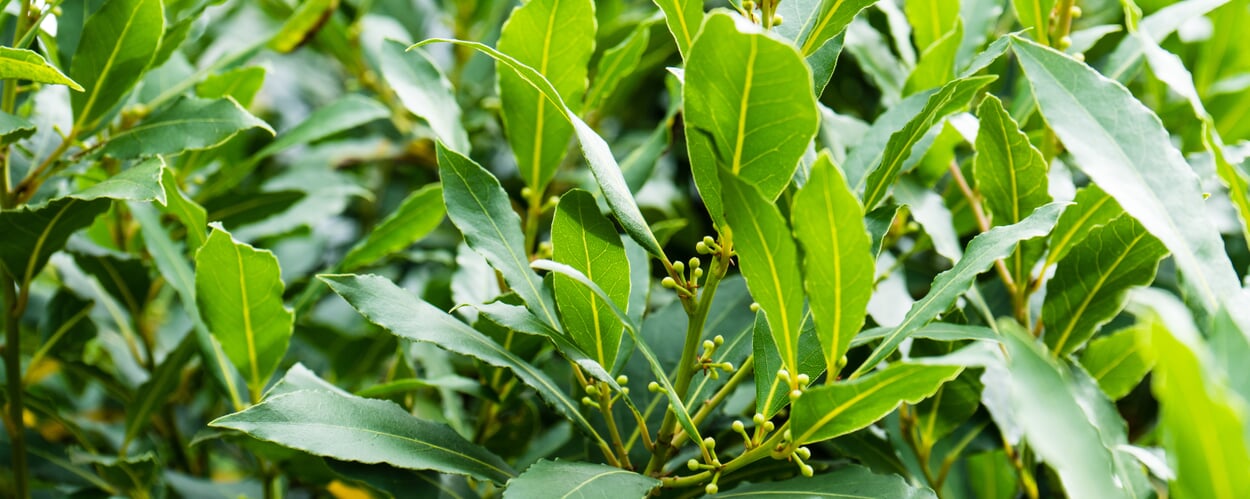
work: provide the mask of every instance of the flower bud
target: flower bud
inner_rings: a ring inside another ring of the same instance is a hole
[[[705,486],[705,493],[709,495],[714,495],[719,492],[719,488],[716,483],[711,483]]]
[[[664,288],[673,289],[677,287],[676,281],[671,277],[664,277],[661,282],[661,283]]]

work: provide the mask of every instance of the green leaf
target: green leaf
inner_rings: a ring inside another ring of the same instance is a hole
[[[757,26],[727,13],[719,12],[710,16],[688,56],[683,93],[685,126],[692,171],[704,203],[718,226],[724,223],[719,171],[723,168],[759,190],[769,200],[776,199],[789,183],[800,158],[807,149],[819,126],[819,114],[812,91],[811,74],[802,57],[792,46],[768,35]]]
[[[903,5],[907,18],[911,25],[913,39],[917,48],[923,52],[928,51],[936,43],[947,36],[956,26],[960,18],[960,0],[929,0],[908,2]],[[956,39],[962,38],[962,28],[959,34]],[[957,39],[954,45],[960,44]],[[954,61],[952,56],[951,60],[952,66]],[[924,56],[921,60],[923,65]]]
[[[599,112],[621,83],[634,74],[649,45],[652,23],[645,22],[638,25],[627,38],[615,46],[606,50],[596,66],[595,77],[585,97],[584,112]]]
[[[78,83],[63,74],[60,70],[53,66],[37,53],[29,50],[6,47],[0,47],[0,79],[26,80],[41,83],[65,85],[81,93],[84,89]]]
[[[1015,37],[1012,45],[1037,97],[1040,110],[1083,171],[1168,248],[1199,306],[1213,313],[1224,300],[1240,301],[1241,288],[1218,232],[1208,217],[1197,177],[1176,148],[1172,146],[1169,135],[1154,114],[1137,100],[1122,86],[1102,76],[1087,66],[1063,54]],[[1135,123],[1139,126],[1123,127],[1123,123]]]
[[[165,212],[174,216],[182,223],[186,230],[186,238],[188,246],[193,250],[198,249],[206,241],[207,221],[207,214],[205,209],[186,196],[177,185],[176,175],[164,175],[161,180],[167,202]]]
[[[277,153],[296,145],[314,142],[389,116],[390,112],[385,106],[370,98],[356,94],[350,94],[316,110],[301,123],[277,136],[275,140],[267,145],[244,161],[229,163],[222,168],[198,194],[198,199],[207,199],[227,193],[243,180],[265,159]]]
[[[211,75],[196,85],[195,90],[197,96],[201,98],[214,99],[232,98],[244,108],[249,106],[263,85],[267,74],[265,67],[261,66],[246,66]]]
[[[568,192],[560,200],[552,223],[551,240],[554,260],[576,269],[598,285],[616,304],[627,304],[630,296],[629,264],[624,247],[614,225],[599,212],[599,205],[589,193],[576,189]],[[555,294],[567,331],[575,343],[590,354],[602,366],[614,366],[621,342],[622,327],[612,313],[608,304],[602,302],[596,295],[565,276],[557,275],[554,280]]]
[[[165,197],[160,185],[165,166],[159,158],[144,162],[77,193],[53,199],[44,204],[0,211],[0,232],[6,235],[0,242],[0,261],[16,281],[28,284],[46,264],[51,255],[62,248],[72,234],[91,225],[97,216],[107,211],[114,200],[165,203]]]
[[[340,262],[339,267],[345,271],[352,271],[375,263],[385,257],[410,246],[437,228],[444,218],[446,210],[443,200],[442,188],[440,184],[430,184],[409,195],[393,213],[388,216],[371,231],[366,238],[355,245]]]
[[[36,131],[37,127],[35,124],[21,117],[6,113],[0,111],[0,146],[6,145],[32,136]]]
[[[766,482],[754,484],[744,484],[714,497],[721,498],[753,498],[764,497],[787,498],[809,498],[816,497],[842,499],[872,498],[913,499],[932,499],[936,497],[930,489],[914,487],[899,475],[878,475],[861,466],[850,465],[829,473],[824,473],[812,478],[798,477],[776,482]]]
[[[813,29],[821,12],[820,8],[842,8],[834,2],[825,2],[821,0],[789,0],[776,5],[776,13],[784,18],[785,22],[774,26],[772,31],[789,40],[797,47],[803,43],[806,29]],[[813,86],[815,95],[822,95],[835,69],[844,44],[845,23],[840,26],[830,26],[830,30],[835,28],[840,31],[828,39],[815,41],[811,53],[802,53],[813,73]],[[851,2],[861,8],[868,6],[871,2],[858,2]]]
[[[967,291],[974,283],[976,276],[990,268],[994,261],[1010,255],[1019,242],[1047,235],[1053,227],[1064,204],[1053,203],[1040,208],[1020,223],[1008,226],[996,227],[975,237],[966,248],[965,255],[950,269],[940,274],[934,279],[929,292],[912,306],[902,323],[897,326],[852,376],[856,377],[865,374],[897,349],[901,342],[927,323],[940,315],[961,295]]]
[[[914,338],[922,338],[934,340],[941,342],[954,342],[968,340],[975,340],[998,341],[998,334],[988,327],[940,322],[932,322],[914,331],[910,336]],[[887,337],[894,328],[884,327],[877,327],[858,333],[851,345],[856,346]]]
[[[1154,367],[1155,361],[1145,344],[1141,341],[1149,331],[1140,331],[1144,326],[1136,326],[1117,331],[1111,334],[1099,337],[1088,343],[1079,360],[1084,369],[1093,377],[1104,392],[1113,400],[1121,399],[1140,383],[1144,376]]]
[[[1044,339],[1055,355],[1066,355],[1080,348],[1100,326],[1115,317],[1123,307],[1129,289],[1153,282],[1159,262],[1167,253],[1167,249],[1131,216],[1123,215],[1110,223],[1091,230],[1086,238],[1074,246],[1069,254],[1060,261],[1053,278],[1048,281],[1046,297],[1042,308],[1042,320],[1046,327]]]
[[[1139,32],[1152,40],[1161,41],[1167,38],[1184,24],[1228,3],[1230,0],[1187,0],[1165,6],[1140,21]],[[1110,78],[1126,83],[1138,74],[1144,55],[1139,36],[1125,36],[1111,54],[1107,57],[1107,61],[1102,67],[1102,73]]]
[[[408,50],[427,44],[443,42],[473,48],[495,59],[536,89],[556,107],[565,111],[564,115],[573,125],[583,153],[602,192],[606,201],[627,234],[652,255],[662,260],[668,261],[663,250],[642,215],[635,200],[607,143],[568,107],[550,82],[534,69],[501,52],[480,43],[446,39],[429,39],[412,46]]]
[[[1048,244],[1049,250],[1046,261],[1047,268],[1062,259],[1079,243],[1087,237],[1095,228],[1108,224],[1125,213],[1118,203],[1095,184],[1091,184],[1077,191],[1073,204],[1064,210],[1050,236]]]
[[[863,185],[856,187],[864,189],[864,205],[867,210],[873,210],[885,198],[889,188],[898,177],[913,148],[929,130],[947,116],[963,110],[980,90],[998,77],[988,75],[975,77],[962,78],[949,82],[929,98],[922,110],[908,122],[906,126],[891,135],[883,154],[881,163],[866,176]]]
[[[498,50],[535,69],[544,76],[572,111],[577,111],[587,87],[588,63],[594,52],[596,27],[593,1],[587,0],[531,0],[516,8],[501,29]],[[562,109],[544,99],[540,90],[532,87],[519,75],[513,72],[497,72],[503,122],[522,180],[540,197],[554,175],[565,155],[573,130],[568,121],[556,118]]]
[[[1012,6],[1021,25],[1037,40],[1042,44],[1049,45],[1049,38],[1051,14],[1055,7],[1055,0],[1012,0]]]
[[[696,36],[704,22],[704,2],[700,0],[652,0],[663,11],[668,28],[673,35],[680,53],[684,58],[688,57]]]
[[[803,248],[804,285],[810,299],[811,310],[828,370],[836,375],[840,361],[863,324],[875,279],[875,267],[870,238],[863,222],[863,210],[857,198],[828,154],[820,155],[813,166],[808,182],[795,196],[791,212],[791,219],[796,237]]]
[[[290,53],[314,37],[338,7],[339,0],[309,0],[299,4],[286,20],[278,32],[273,35],[268,44],[270,48],[279,53]]]
[[[461,122],[461,110],[450,82],[422,50],[406,55],[406,44],[388,39],[382,45],[379,64],[383,77],[409,111],[425,120],[438,138],[454,150],[467,155],[472,146]]]
[[[1152,381],[1152,391],[1161,404],[1159,424],[1162,430],[1162,442],[1176,475],[1170,490],[1179,497],[1198,497],[1218,499],[1232,499],[1250,495],[1250,481],[1244,480],[1244,470],[1250,469],[1250,450],[1245,439],[1247,424],[1247,403],[1230,390],[1228,380],[1213,368],[1217,363],[1184,305],[1160,291],[1134,293],[1134,300],[1145,305],[1148,328],[1141,339],[1157,359]]]
[[[605,292],[583,274],[569,266],[549,260],[536,260],[531,264],[535,268],[558,273],[571,278],[593,292],[609,305],[611,310],[626,328],[638,352],[642,354],[648,366],[665,393],[670,405],[670,410],[676,414],[677,421],[687,433],[687,436],[701,448],[706,446],[681,397],[671,383],[664,367],[648,344],[640,338],[637,326],[632,323],[627,315],[614,303],[609,300]]]
[[[201,318],[197,304],[194,272],[179,248],[175,244],[161,224],[158,211],[147,204],[129,203],[128,206],[140,229],[146,246],[155,266],[168,284],[178,295],[183,308],[192,319],[193,330],[208,372],[217,382],[236,410],[242,410],[243,404],[237,387],[244,381]],[[200,238],[204,238],[201,230]]]
[[[764,197],[755,188],[726,173],[722,179],[725,195],[727,220],[734,229],[734,249],[738,253],[741,270],[753,298],[764,312],[775,342],[781,355],[783,367],[791,373],[798,373],[799,336],[801,332],[804,300],[802,276],[800,274],[796,246],[787,223],[772,202]],[[797,389],[797,379],[791,379],[790,388]]]
[[[195,289],[197,306],[204,323],[221,344],[229,359],[245,378],[256,401],[285,354],[293,331],[293,313],[282,303],[283,285],[277,258],[269,251],[256,249],[246,244],[235,241],[232,236],[218,225],[213,225],[206,243],[196,253]]]
[[[1007,362],[1008,379],[1014,416],[1037,455],[1057,472],[1066,492],[1073,497],[1093,497],[1108,498],[1129,497],[1117,470],[1113,453],[1104,443],[1102,433],[1083,409],[1074,392],[1072,375],[1046,355],[1037,343],[1018,327],[1007,327],[1003,336],[1009,358]]]
[[[843,32],[859,12],[876,2],[876,0],[820,0],[818,5],[813,4],[813,9],[807,11],[806,17],[800,17],[793,19],[787,17],[782,26],[791,25],[800,26],[801,30],[798,36],[793,38],[801,53],[805,57],[809,57],[818,52],[821,48]],[[781,2],[783,6],[789,2]]]
[[[530,268],[519,216],[513,210],[507,194],[494,176],[471,159],[447,148],[440,143],[437,151],[440,174],[443,186],[443,196],[448,215],[463,234],[467,243],[489,261],[513,289],[540,318],[555,329],[560,329],[555,306],[551,297],[543,292],[541,280]]]
[[[948,366],[899,363],[890,366],[880,372],[852,380],[833,383],[808,390],[792,404],[791,423],[795,443],[804,444],[827,440],[868,426],[886,416],[903,402],[914,404],[933,395],[941,385],[956,378],[963,370],[963,366]]]
[[[768,324],[763,313],[758,313],[750,332],[752,352],[754,356],[754,373],[757,411],[771,418],[789,403],[790,386],[777,375],[782,366],[782,360]],[[820,343],[816,336],[815,326],[808,315],[804,317],[803,332],[799,337],[799,345],[798,374],[805,374],[812,380],[817,379],[825,370],[825,362]]]
[[[370,464],[384,463],[400,468],[416,470],[435,470],[440,472],[465,475],[502,484],[515,474],[502,459],[485,449],[466,440],[447,426],[418,419],[393,402],[349,396],[322,390],[300,390],[274,396],[244,411],[221,417],[208,424],[212,427],[232,429],[243,432],[255,438],[312,454],[336,459]]]
[[[977,380],[981,373],[977,371],[965,371],[953,380],[942,385],[933,396],[921,402],[914,407],[916,421],[915,430],[918,438],[927,445],[932,446],[970,420],[981,405],[982,386]]]
[[[335,275],[318,276],[369,321],[402,338],[432,344],[449,351],[478,359],[490,365],[509,369],[525,384],[535,389],[538,394],[567,419],[579,426],[587,435],[598,436],[596,430],[580,412],[579,405],[567,397],[555,382],[539,369],[521,359],[486,336],[435,307],[403,290],[387,279],[375,276]]]
[[[108,294],[118,299],[134,319],[138,319],[141,315],[147,296],[151,289],[152,281],[147,268],[142,261],[136,258],[125,258],[112,253],[78,251],[70,250],[76,265],[82,270],[96,279]]]
[[[162,2],[158,0],[109,0],[88,19],[83,29],[78,47],[70,66],[70,77],[81,84],[86,91],[72,94],[71,99],[74,115],[74,129],[81,133],[92,133],[124,98],[140,79],[157,53],[165,23]]]
[[[953,79],[955,75],[956,58],[964,37],[964,28],[962,22],[957,22],[952,29],[936,40],[923,51],[919,62],[910,74],[904,86],[905,94],[937,87]],[[958,13],[957,7],[953,12]]]
[[[1037,208],[1052,201],[1048,192],[1047,165],[1040,151],[1035,148],[1004,108],[998,98],[991,95],[982,100],[977,112],[980,124],[976,142],[977,153],[973,165],[973,175],[989,209],[994,216],[994,225],[1009,225],[1018,223]]]
[[[652,489],[660,485],[660,480],[630,471],[606,465],[590,463],[540,460],[520,475],[508,482],[503,494],[504,499],[590,498],[603,497],[646,497]]]
[[[867,175],[882,159],[886,147],[893,134],[907,125],[909,121],[920,113],[936,90],[922,92],[909,96],[880,115],[849,153],[842,167],[848,182],[855,189],[862,189]],[[865,210],[871,214],[874,210]],[[890,211],[891,219],[894,212]]]
[[[117,158],[129,158],[158,155],[176,155],[186,151],[211,149],[221,145],[242,131],[253,128],[259,128],[274,133],[268,124],[248,112],[232,99],[206,100],[184,96],[169,107],[151,115],[135,126],[111,136],[103,150],[104,154]]]

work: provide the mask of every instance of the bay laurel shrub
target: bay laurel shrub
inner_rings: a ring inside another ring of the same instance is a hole
[[[1245,0],[877,0],[304,0],[0,0],[0,166],[0,282],[4,304],[2,488],[6,497],[662,497],[1091,498],[1250,498],[1250,301],[1242,287],[1250,260],[1250,146],[1250,3]]]

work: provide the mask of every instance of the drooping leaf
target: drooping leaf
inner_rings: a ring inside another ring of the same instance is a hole
[[[406,53],[406,44],[392,40],[384,40],[380,55],[380,68],[383,76],[408,110],[428,123],[437,137],[451,148],[463,154],[468,154],[470,147],[468,136],[461,122],[461,110],[450,82],[423,51],[414,51],[410,54]]]
[[[1095,228],[1060,261],[1054,276],[1048,283],[1046,296],[1042,311],[1042,321],[1046,326],[1045,341],[1056,355],[1066,355],[1080,348],[1094,333],[1098,327],[1115,317],[1123,307],[1127,291],[1134,286],[1146,285],[1153,281],[1159,262],[1167,253],[1167,249],[1131,216],[1123,215],[1108,224]]]
[[[71,62],[69,76],[83,87],[84,91],[72,93],[71,98],[74,115],[74,128],[81,133],[93,132],[138,82],[157,53],[165,24],[162,0],[109,0],[85,22],[77,50]]]
[[[240,431],[259,439],[324,457],[366,463],[386,463],[403,469],[430,470],[469,476],[498,483],[504,483],[515,474],[502,459],[484,448],[469,442],[445,425],[425,421],[413,416],[393,402],[349,396],[322,390],[299,390],[274,396],[244,411],[221,417],[211,422],[209,426]]]
[[[229,359],[244,376],[254,400],[257,400],[285,354],[293,331],[293,314],[282,302],[284,288],[277,259],[272,253],[234,240],[232,236],[218,225],[213,225],[205,244],[196,252],[195,293],[199,312],[205,324],[220,343]]]
[[[1104,444],[1099,428],[1084,411],[1075,394],[1071,374],[1057,364],[1025,333],[1017,327],[1004,328],[1004,342],[1010,357],[1007,363],[1012,404],[1017,421],[1038,457],[1056,471],[1067,493],[1074,497],[1102,497],[1111,498],[1130,497],[1117,471],[1113,451]]]
[[[791,424],[794,441],[803,444],[827,440],[865,427],[886,416],[903,402],[914,404],[934,394],[942,384],[952,380],[963,370],[962,366],[923,365],[900,363],[890,366],[878,373],[852,380],[833,383],[808,390],[792,404]]]
[[[551,296],[543,292],[541,280],[530,268],[519,216],[513,210],[507,194],[494,176],[472,160],[439,144],[437,152],[444,200],[449,218],[459,227],[470,247],[482,254],[500,273],[513,289],[539,317],[555,329],[560,329],[555,306]]]
[[[532,0],[514,9],[501,31],[498,48],[544,76],[572,111],[578,111],[587,87],[588,62],[594,52],[596,27],[593,1],[588,0]],[[557,117],[562,111],[559,106],[548,101],[519,75],[508,71],[499,71],[498,79],[503,122],[523,182],[541,196],[564,157],[574,132],[568,121]]]
[[[797,477],[781,481],[742,485],[716,496],[720,498],[750,498],[765,497],[788,498],[814,497],[843,498],[847,499],[865,497],[901,499],[932,499],[936,497],[930,489],[913,486],[898,475],[879,475],[857,465],[850,465],[833,472],[819,475],[811,478]]]
[[[486,336],[442,311],[410,294],[386,279],[374,276],[336,275],[318,276],[367,319],[402,338],[436,345],[446,350],[478,359],[490,365],[509,369],[524,383],[534,389],[545,401],[589,435],[597,435],[596,430],[580,412],[578,404],[567,397],[555,382],[539,369],[521,359]]]
[[[183,97],[166,109],[153,114],[133,127],[111,136],[103,150],[105,154],[117,158],[129,158],[158,155],[175,155],[187,151],[210,149],[219,146],[243,131],[254,128],[259,128],[274,133],[268,124],[248,112],[231,99],[208,100],[188,97]]]
[[[1250,494],[1250,482],[1245,480],[1242,470],[1250,468],[1250,444],[1246,443],[1247,403],[1230,390],[1227,379],[1213,367],[1217,365],[1210,350],[1183,304],[1162,292],[1141,290],[1133,295],[1134,301],[1145,305],[1148,328],[1144,329],[1142,339],[1158,361],[1152,379],[1152,391],[1160,403],[1160,423],[1163,447],[1168,451],[1168,460],[1176,474],[1170,489],[1178,496],[1230,499]]]
[[[704,203],[717,224],[724,224],[719,173],[722,168],[756,188],[769,200],[775,199],[789,183],[800,158],[806,150],[819,125],[819,116],[811,86],[811,74],[802,57],[793,47],[768,35],[744,19],[721,12],[710,15],[689,54],[683,87],[684,119],[692,171]]]
[[[739,256],[739,264],[752,295],[765,315],[782,360],[783,367],[791,373],[799,373],[799,336],[801,332],[804,296],[796,246],[787,223],[772,202],[754,188],[726,172],[722,179],[725,197],[726,218],[733,230],[735,250]],[[797,381],[791,381],[790,389],[797,389]]]
[[[416,242],[438,227],[446,214],[441,184],[430,184],[409,195],[396,210],[376,226],[366,237],[351,249],[339,264],[339,268],[345,271],[351,271],[373,264],[389,255],[401,250]]]
[[[1046,261],[1047,268],[1065,257],[1073,248],[1084,239],[1096,228],[1109,223],[1125,213],[1118,203],[1095,184],[1091,184],[1077,191],[1073,204],[1064,210],[1050,236],[1048,244],[1049,250]]]
[[[134,166],[102,182],[70,195],[53,199],[43,204],[0,211],[0,232],[6,235],[0,241],[0,261],[15,280],[28,283],[44,267],[51,255],[62,248],[72,234],[91,225],[95,218],[108,210],[114,200],[166,203],[160,183],[165,164],[159,159],[153,159]]]
[[[1108,335],[1098,337],[1089,343],[1081,354],[1079,360],[1081,364],[1111,400],[1118,400],[1128,394],[1154,366],[1155,360],[1142,341],[1150,331],[1138,331],[1144,326],[1136,326],[1120,330]]]
[[[608,298],[607,294],[581,272],[569,266],[553,261],[540,259],[531,263],[534,268],[554,272],[570,278],[595,293],[604,303],[608,304],[611,311],[625,327],[636,349],[644,358],[670,404],[670,409],[676,416],[678,423],[686,432],[687,437],[702,449],[706,445],[685,404],[670,381],[665,369],[654,352],[647,343],[642,340],[638,333],[638,328],[620,308]]]
[[[540,460],[517,477],[509,481],[503,493],[504,499],[533,499],[558,497],[563,499],[605,497],[644,497],[661,483],[657,479],[615,467],[599,464],[581,462]]]
[[[1046,235],[1053,227],[1064,204],[1052,203],[1040,208],[1020,223],[1008,226],[996,227],[976,237],[969,243],[964,255],[953,268],[938,275],[934,280],[929,292],[912,306],[902,323],[895,327],[882,343],[851,377],[856,377],[865,374],[897,349],[902,340],[946,310],[955,300],[972,286],[977,275],[989,269],[994,261],[1010,255],[1019,242]]]
[[[628,271],[630,265],[620,238],[613,224],[599,212],[599,205],[589,193],[579,190],[571,190],[560,199],[552,224],[551,233],[553,260],[570,266],[580,271],[597,284],[618,306],[628,304],[631,285]],[[608,304],[603,303],[595,294],[564,276],[557,275],[554,280],[555,294],[567,331],[577,345],[589,353],[601,365],[611,367],[615,363],[622,336],[622,326],[612,313]]]
[[[1187,287],[1200,307],[1213,313],[1226,299],[1239,304],[1241,289],[1218,232],[1205,214],[1203,199],[1197,177],[1176,148],[1172,146],[1167,132],[1154,114],[1131,95],[1125,88],[1066,55],[1019,38],[1013,38],[1012,46],[1034,90],[1040,110],[1081,169],[1170,250]],[[1122,123],[1135,123],[1135,127],[1123,127]]]
[[[441,42],[470,47],[491,57],[519,76],[559,109],[563,109],[565,118],[572,123],[583,153],[601,190],[608,205],[628,235],[652,255],[662,260],[668,259],[640,211],[607,143],[573,111],[565,103],[553,86],[537,71],[509,56],[480,43],[449,39],[429,39],[412,46],[408,50],[427,44]]]
[[[902,172],[903,167],[913,148],[930,129],[944,118],[966,108],[976,93],[998,77],[989,75],[956,79],[946,84],[928,99],[923,109],[907,123],[905,127],[891,135],[882,156],[881,163],[868,173],[863,184],[856,187],[864,190],[863,198],[865,209],[870,210],[875,208],[886,196],[890,187]]]
[[[669,31],[673,34],[680,54],[685,58],[689,55],[696,36],[699,32],[704,20],[703,2],[699,0],[652,0],[663,11]]]
[[[822,154],[813,166],[808,182],[796,195],[790,212],[796,237],[803,247],[804,285],[810,299],[811,310],[828,369],[832,373],[836,373],[842,357],[848,349],[852,340],[863,324],[875,279],[875,267],[870,238],[863,223],[863,210],[857,198],[828,154]]]
[[[0,79],[28,80],[33,82],[64,85],[81,93],[84,89],[78,83],[66,76],[37,53],[29,50],[6,47],[0,47]]]

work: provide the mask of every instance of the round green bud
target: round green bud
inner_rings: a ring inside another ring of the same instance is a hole
[[[706,437],[703,441],[704,445],[710,449],[714,449],[716,446],[716,442],[714,438],[709,436],[710,437]]]
[[[800,469],[802,475],[809,478],[814,475],[814,470],[811,465],[803,464]]]
[[[700,463],[695,459],[692,458],[687,461],[687,466],[689,470],[694,471],[698,471]]]
[[[712,340],[704,340],[702,344],[704,351],[711,351],[715,349],[716,345]]]
[[[676,281],[671,277],[664,277],[661,282],[661,283],[664,288],[673,289],[677,287]]]
[[[711,252],[707,245],[701,241],[696,244],[696,251],[700,254],[708,254]]]
[[[721,335],[717,335],[711,340],[718,346],[723,345],[725,341],[725,338]]]
[[[675,262],[672,264],[673,270],[679,274],[683,274],[685,270],[685,266],[682,262],[678,261],[679,262]]]
[[[629,381],[629,377],[625,375],[621,375],[616,378],[616,382],[620,385],[624,385],[628,383]]]
[[[758,313],[760,309],[760,305],[757,303],[753,302],[752,304],[751,302],[750,308],[751,312],[756,313]]]
[[[757,426],[763,426],[767,421],[766,417],[761,413],[755,413],[752,419],[754,424]]]
[[[802,395],[802,391],[797,389],[792,391],[789,394],[789,399],[792,401],[799,399]]]
[[[689,261],[688,263],[690,268],[699,268],[701,265],[701,260],[697,257],[692,257]]]
[[[808,385],[810,382],[810,377],[806,374],[799,374],[797,378],[799,385],[804,386]]]
[[[715,240],[710,236],[705,236],[702,241],[704,244],[710,248],[715,246]]]
[[[782,24],[784,19],[780,14],[775,14],[772,20],[772,24],[773,26],[777,26]]]
[[[736,432],[741,433],[745,432],[745,424],[738,420],[736,420],[731,425],[732,429]]]
[[[595,396],[599,395],[599,391],[597,386],[593,384],[586,386],[585,390],[587,394],[591,396]]]
[[[694,279],[698,279],[704,275],[704,270],[700,267],[698,267],[693,270],[692,274]]]
[[[763,427],[765,431],[766,432],[770,432],[774,430],[775,428],[775,424],[771,421],[765,421]]]
[[[653,381],[648,384],[648,390],[651,392],[658,392],[662,390],[662,387],[655,381]]]
[[[1070,14],[1072,18],[1079,18],[1083,15],[1083,11],[1079,6],[1073,5],[1070,10]]]
[[[714,495],[719,492],[719,488],[716,483],[711,483],[705,486],[705,493],[709,495]]]
[[[810,449],[806,447],[800,447],[796,450],[796,454],[803,460],[810,459],[811,455]]]

